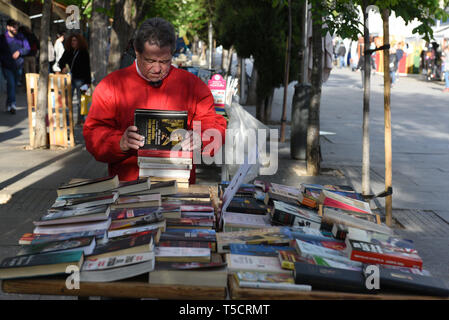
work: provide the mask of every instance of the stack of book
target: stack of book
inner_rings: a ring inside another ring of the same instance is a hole
[[[182,151],[177,144],[182,141],[185,136],[187,127],[187,111],[182,111],[136,109],[134,116],[135,125],[138,129],[138,133],[145,137],[145,142],[143,147],[138,150],[138,157],[139,177],[151,177],[153,182],[157,182],[172,180],[176,180],[180,188],[187,188],[189,184],[190,173],[193,167],[192,152]]]
[[[146,196],[151,196],[151,199],[134,199],[141,196],[129,196],[130,193],[149,192],[152,186],[149,179],[141,179],[132,182],[120,183],[117,176],[72,182],[57,189],[57,197],[47,212],[33,223],[35,227],[32,233],[25,234],[18,240],[22,247],[16,256],[4,259],[0,265],[0,278],[4,279],[58,274],[65,273],[68,265],[78,266],[80,273],[80,281],[85,282],[93,281],[97,282],[112,281],[147,273],[154,269],[155,259],[154,249],[159,240],[161,232],[165,227],[165,221],[160,212],[160,194],[154,190]],[[155,207],[145,207],[139,203],[155,205]],[[128,203],[130,207],[121,205]],[[134,201],[128,201],[131,197]]]

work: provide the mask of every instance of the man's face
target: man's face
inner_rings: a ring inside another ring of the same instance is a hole
[[[18,31],[18,27],[16,26],[7,26],[7,30],[13,35],[15,35],[13,36],[17,35]]]
[[[146,41],[142,54],[136,51],[137,63],[139,69],[143,76],[152,81],[158,81],[164,78],[168,73],[170,69],[172,56],[171,52],[171,48],[166,46],[161,48],[158,46],[153,44],[151,45]]]

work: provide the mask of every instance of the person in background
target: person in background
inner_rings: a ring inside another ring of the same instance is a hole
[[[60,69],[58,64],[65,50],[64,45],[64,40],[65,32],[61,31],[57,33],[57,38],[55,41],[54,47],[55,59],[54,63],[52,66],[52,70],[55,72],[61,72],[61,69]]]
[[[19,87],[23,78],[24,74],[29,73],[37,73],[36,62],[36,58],[38,54],[40,47],[39,41],[36,36],[28,27],[24,26],[19,26],[19,33],[22,33],[26,38],[29,44],[30,49],[28,53],[24,56],[24,60],[23,69],[19,71]]]
[[[48,59],[49,63],[48,70],[49,74],[52,73],[53,73],[53,66],[55,62],[55,52],[53,44],[50,35],[48,38]]]
[[[403,42],[399,42],[397,45],[396,53],[398,66],[396,73],[396,82],[398,82],[399,78],[399,66],[400,62],[404,55],[403,46],[404,45]]]
[[[396,83],[396,73],[398,69],[398,59],[396,53],[396,48],[394,47],[393,46],[390,50],[390,66],[389,64],[390,69],[391,87],[393,87]]]
[[[449,45],[447,45],[444,50],[443,53],[443,62],[444,66],[443,67],[445,83],[445,90],[444,88],[443,92],[449,92]]]
[[[345,61],[346,49],[344,44],[342,40],[338,49],[338,54],[340,63],[339,66],[341,68],[345,67]]]
[[[70,73],[72,82],[72,100],[74,92],[76,92],[77,98],[77,104],[78,114],[77,124],[82,125],[84,121],[84,116],[81,115],[81,90],[86,91],[91,83],[91,74],[89,54],[88,52],[87,43],[83,36],[79,34],[72,34],[65,40],[65,50],[61,58],[58,63],[58,65],[62,73]]]
[[[29,44],[25,36],[18,32],[19,24],[16,20],[11,19],[7,21],[7,31],[2,35],[0,35],[0,62],[5,79],[7,83],[7,88],[6,111],[12,114],[16,114],[16,89],[18,81],[18,70],[23,67],[24,60],[23,57],[29,52],[30,48]]]

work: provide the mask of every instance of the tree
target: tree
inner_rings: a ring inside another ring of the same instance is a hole
[[[152,9],[153,5],[153,1],[137,0],[114,0],[113,9],[114,14],[110,40],[110,47],[108,63],[108,73],[113,71],[119,69],[121,58],[123,53],[139,24],[145,17],[145,16],[154,12]]]
[[[110,0],[92,0],[92,10],[90,34],[90,60],[91,70],[93,74],[93,86],[96,86],[107,74],[107,60],[104,58],[107,56],[108,36],[109,17],[107,13],[110,4]]]
[[[283,83],[285,70],[284,65],[288,31],[288,6],[273,6],[272,0],[248,0],[244,1],[232,0],[218,0],[216,4],[214,23],[218,42],[228,49],[233,45],[238,56],[244,58],[254,57],[254,67],[257,71],[256,100],[256,117],[263,122],[267,122],[270,117],[270,109],[274,88],[278,87]],[[292,52],[296,52],[298,48],[298,35],[300,26],[296,23],[299,7],[297,3],[293,1],[292,8]],[[289,77],[292,81],[296,79],[297,73],[291,71],[296,69],[297,63],[294,58],[290,72]]]
[[[51,9],[51,1],[44,1],[42,15],[40,33],[40,47],[39,64],[40,68],[38,86],[38,93],[36,109],[36,123],[34,129],[34,144],[31,148],[40,148],[47,147],[47,133],[45,120],[47,111],[48,101],[48,71],[49,67],[48,56],[48,38],[50,34]]]

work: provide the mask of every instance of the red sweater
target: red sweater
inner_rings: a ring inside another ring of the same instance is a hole
[[[218,129],[222,135],[222,143],[224,143],[226,124],[226,120],[215,112],[213,96],[207,85],[201,80],[190,72],[173,67],[159,88],[152,87],[142,78],[138,75],[135,63],[129,67],[112,72],[101,81],[94,91],[90,110],[83,129],[84,136],[87,150],[99,161],[108,163],[109,174],[113,175],[118,174],[120,181],[130,181],[138,178],[137,151],[133,150],[124,153],[120,148],[119,143],[125,129],[134,124],[134,110],[139,108],[188,111],[188,129],[192,130],[193,120],[201,122],[201,132],[210,128]],[[191,183],[195,183],[194,169],[191,176]],[[203,147],[212,141],[203,141]]]

